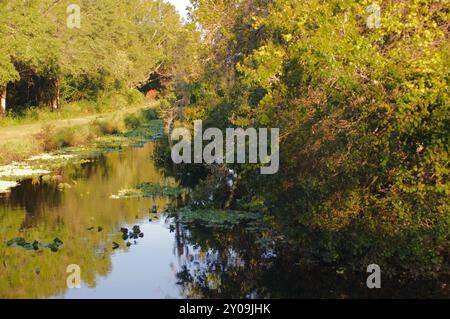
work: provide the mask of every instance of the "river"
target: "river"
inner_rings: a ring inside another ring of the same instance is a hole
[[[132,188],[142,182],[175,187],[178,183],[157,167],[152,159],[155,143],[148,143],[140,147],[132,147],[124,150],[105,153],[86,163],[69,165],[57,172],[55,178],[27,180],[0,199],[0,298],[231,298],[308,298],[312,297],[327,298],[398,296],[434,295],[434,286],[421,286],[421,293],[415,289],[401,290],[395,286],[381,291],[370,291],[365,285],[366,275],[348,277],[337,274],[333,269],[314,265],[298,268],[293,259],[281,251],[270,250],[270,245],[258,245],[259,234],[239,226],[223,229],[184,225],[163,213],[164,209],[175,200],[170,197],[116,199],[113,195],[123,189]],[[56,253],[47,249],[31,250],[5,245],[7,241],[20,236],[29,241],[48,243],[57,237],[64,242]],[[68,265],[79,265],[81,272],[81,288],[67,288]],[[144,237],[129,241],[129,248],[121,237],[121,228],[130,229],[138,225]],[[158,214],[151,211],[157,205]],[[120,247],[113,247],[115,241]]]

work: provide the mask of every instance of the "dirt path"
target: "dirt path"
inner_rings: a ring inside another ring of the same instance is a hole
[[[88,124],[98,118],[103,118],[112,116],[117,115],[121,115],[134,113],[142,109],[149,107],[149,105],[143,105],[143,106],[121,110],[116,112],[109,113],[97,114],[81,117],[71,118],[69,119],[53,120],[45,122],[45,124],[50,124],[57,128],[61,128],[79,126]],[[12,140],[24,139],[33,135],[40,132],[44,123],[38,123],[29,124],[0,128],[0,145],[4,144]]]

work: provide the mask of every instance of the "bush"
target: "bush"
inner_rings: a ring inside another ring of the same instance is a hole
[[[129,115],[125,117],[124,122],[126,128],[132,130],[130,129],[135,129],[139,127],[141,124],[141,120],[135,115]]]
[[[153,108],[150,108],[143,111],[142,112],[142,116],[146,121],[150,121],[159,119],[160,117],[158,110]]]
[[[75,127],[70,127],[72,128],[67,128],[61,129],[57,131],[55,137],[56,143],[58,148],[65,147],[72,147],[83,143],[84,141],[84,137],[82,133],[82,131]]]
[[[39,152],[40,151],[38,143],[34,143],[28,139],[23,139],[19,140],[16,140],[2,144],[0,146],[0,165],[10,163],[16,161],[20,161],[30,156]]]
[[[92,125],[93,127],[99,135],[104,135],[119,134],[121,130],[120,129],[119,124],[117,123],[113,120],[103,120],[97,119],[93,121]]]
[[[50,151],[55,149],[59,146],[56,139],[55,138],[55,126],[51,124],[45,124],[44,126],[43,124],[41,131],[37,134],[35,135],[35,139],[41,144],[44,151]]]
[[[129,90],[124,94],[126,98],[128,105],[136,105],[144,102],[145,98],[143,94],[137,90]]]

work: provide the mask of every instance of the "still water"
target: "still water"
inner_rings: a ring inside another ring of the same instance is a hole
[[[397,296],[407,297],[430,296],[434,294],[434,286],[420,285],[420,289],[387,288],[382,291],[369,291],[365,285],[365,276],[342,277],[336,274],[335,270],[315,266],[297,267],[298,260],[280,251],[275,251],[257,244],[257,234],[240,227],[224,230],[184,225],[160,213],[174,200],[167,197],[124,199],[112,199],[120,190],[133,188],[141,183],[148,182],[166,186],[176,186],[177,182],[155,166],[151,158],[155,147],[153,142],[140,147],[104,154],[89,163],[81,165],[70,165],[59,171],[54,180],[46,181],[41,179],[25,181],[9,194],[0,196],[0,298],[268,298],[329,298]],[[58,236],[64,243],[58,252],[42,249],[36,251],[6,246],[6,241],[20,236],[31,242],[35,240],[47,244]],[[80,265],[82,284],[80,289],[68,289],[66,268],[72,264]],[[137,224],[145,235],[127,248],[120,232],[121,227],[131,228]],[[156,216],[150,210],[155,204],[160,212]],[[113,249],[113,241],[120,244],[119,249]]]

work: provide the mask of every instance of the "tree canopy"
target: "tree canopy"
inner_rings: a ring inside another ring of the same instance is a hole
[[[80,27],[70,25],[70,20],[77,12],[71,7],[73,1],[28,0],[14,1],[1,0],[0,5],[0,38],[2,42],[0,53],[0,87],[6,87],[20,81],[24,82],[29,86],[37,86],[36,82],[40,82],[43,87],[36,90],[44,91],[43,98],[37,103],[46,103],[49,97],[60,94],[67,100],[76,99],[102,90],[138,87],[147,81],[151,73],[159,69],[170,69],[180,55],[180,48],[188,32],[173,6],[161,0],[128,0],[124,1],[106,0],[83,0],[76,2],[80,12]],[[58,94],[58,90],[60,85],[62,92]],[[24,93],[17,91],[17,96]]]

